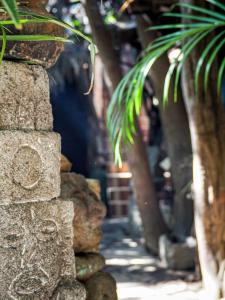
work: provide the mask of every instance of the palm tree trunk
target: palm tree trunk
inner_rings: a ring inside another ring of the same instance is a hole
[[[135,138],[135,142],[129,153],[130,160],[129,163],[131,171],[133,175],[134,184],[134,188],[137,204],[139,208],[142,220],[146,247],[155,254],[158,254],[158,240],[161,234],[165,233],[167,229],[161,214],[155,192],[153,181],[150,172],[146,150],[143,142],[138,134]],[[83,0],[88,18],[90,23],[96,44],[99,50],[100,55],[103,62],[111,84],[110,87],[111,92],[113,92],[122,78],[122,73],[120,65],[119,55],[115,51],[111,36],[104,24],[97,2],[94,0]]]
[[[193,176],[195,200],[195,217],[196,233],[198,244],[200,264],[203,278],[203,282],[207,291],[207,299],[212,300],[216,300],[225,297],[225,197],[225,111],[222,102],[216,91],[216,79],[217,69],[216,67],[211,70],[210,78],[207,92],[204,92],[202,79],[199,83],[199,92],[197,96],[194,90],[194,73],[197,63],[197,59],[201,54],[207,45],[209,41],[205,41],[195,49],[186,64],[183,73],[183,87],[184,97],[188,113],[191,134],[193,154]],[[199,4],[203,7],[206,5],[205,1],[186,1],[191,4]]]

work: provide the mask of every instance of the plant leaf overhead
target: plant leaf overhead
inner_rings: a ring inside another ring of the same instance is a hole
[[[55,36],[51,35],[26,35],[16,34],[18,35],[7,34],[7,25],[16,25],[20,27],[25,24],[52,23],[57,25],[69,31],[85,40],[89,43],[89,47],[91,58],[92,66],[95,62],[95,56],[97,51],[96,47],[91,38],[86,35],[72,26],[58,19],[53,16],[46,16],[32,12],[27,10],[23,10],[16,7],[16,2],[11,0],[7,0],[5,1],[1,1],[2,4],[1,9],[4,12],[8,12],[12,19],[4,20],[0,20],[0,25],[2,33],[0,37],[2,41],[2,47],[0,55],[0,63],[2,60],[6,49],[7,41],[14,41],[38,42],[49,41],[66,43],[67,42],[73,42],[73,40],[68,37]],[[94,74],[92,71],[92,77],[90,87],[88,92],[89,94],[93,86],[94,80]]]
[[[1,0],[1,2],[3,6],[12,19],[14,23],[14,24],[19,30],[21,27],[21,25],[18,12],[17,7],[16,0]]]
[[[166,54],[170,50],[174,48],[179,48],[179,53],[176,58],[172,61],[165,79],[164,86],[164,93],[163,100],[165,105],[168,101],[168,95],[171,88],[171,82],[174,81],[174,101],[177,100],[178,89],[182,68],[185,62],[193,50],[198,47],[199,43],[210,36],[210,42],[199,57],[195,72],[195,90],[198,94],[198,86],[200,74],[203,74],[205,91],[207,88],[210,71],[215,60],[222,51],[225,44],[225,5],[217,0],[204,0],[216,7],[216,11],[199,6],[179,3],[173,7],[176,11],[164,14],[172,20],[166,25],[153,26],[147,30],[159,30],[164,34],[158,38],[146,48],[141,59],[136,64],[124,77],[113,94],[108,113],[108,126],[111,139],[114,148],[116,161],[120,163],[121,159],[120,153],[122,144],[128,144],[133,143],[133,137],[135,133],[135,128],[134,124],[135,116],[139,114],[141,107],[144,84],[153,64],[159,59],[161,55]],[[219,93],[225,69],[225,57],[220,64],[218,75],[217,89]],[[178,12],[176,8],[182,8],[182,12]],[[181,23],[177,22],[178,17]]]

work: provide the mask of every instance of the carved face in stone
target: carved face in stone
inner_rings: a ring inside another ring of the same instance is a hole
[[[72,243],[72,234],[71,230],[72,214],[68,212],[72,211],[71,206],[61,201],[54,201],[54,203],[46,203],[28,204],[8,206],[0,206],[0,291],[1,299],[19,299],[33,300],[40,299],[49,299],[57,285],[62,275],[73,272],[70,266],[74,266],[73,256],[70,252]]]

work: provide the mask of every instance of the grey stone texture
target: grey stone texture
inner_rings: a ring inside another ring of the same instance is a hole
[[[85,281],[92,277],[94,274],[102,270],[105,266],[105,259],[102,255],[95,253],[88,253],[86,254],[76,255],[76,278],[81,281]]]
[[[4,131],[0,131],[0,185],[0,205],[15,203],[37,202],[50,200],[59,196],[60,194],[60,137],[57,133],[43,132]]]
[[[55,291],[53,297],[50,299],[53,300],[86,300],[86,291],[83,285],[77,281],[72,279],[73,280],[64,280],[60,283],[58,287]]]
[[[0,91],[0,130],[7,129],[14,130],[18,129],[23,130],[52,130],[53,124],[52,109],[49,100],[49,80],[46,72],[41,66],[34,66],[18,63],[4,61],[0,67],[1,86]]]
[[[59,200],[41,203],[35,203],[0,206],[0,299],[5,300],[11,299],[18,300],[46,300],[50,298],[61,280],[66,276],[75,276],[75,264],[72,246],[73,231],[71,226],[73,218],[73,207],[72,203]]]
[[[167,268],[175,270],[185,270],[194,269],[195,265],[196,253],[196,242],[194,238],[190,237],[183,241],[173,241],[166,235],[162,235],[160,238],[159,242],[159,246],[160,258],[164,267]]]
[[[81,253],[98,252],[100,243],[102,238],[102,226],[106,212],[106,207],[98,197],[94,191],[90,188],[88,183],[86,179],[82,176],[78,175],[74,173],[61,173],[61,196],[63,199],[72,201],[74,205],[74,219],[73,223],[75,235],[74,238],[74,247],[75,253]]]

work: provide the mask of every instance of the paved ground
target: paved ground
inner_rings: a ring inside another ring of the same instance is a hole
[[[194,274],[186,272],[176,272],[164,269],[160,266],[160,262],[155,258],[150,256],[143,247],[140,241],[134,241],[129,237],[127,227],[127,222],[126,218],[121,220],[114,220],[106,221],[103,228],[104,232],[104,239],[102,245],[102,252],[107,260],[107,270],[116,278],[118,285],[118,292],[119,300],[198,300],[204,297],[201,290],[201,284],[198,282],[194,282]]]

